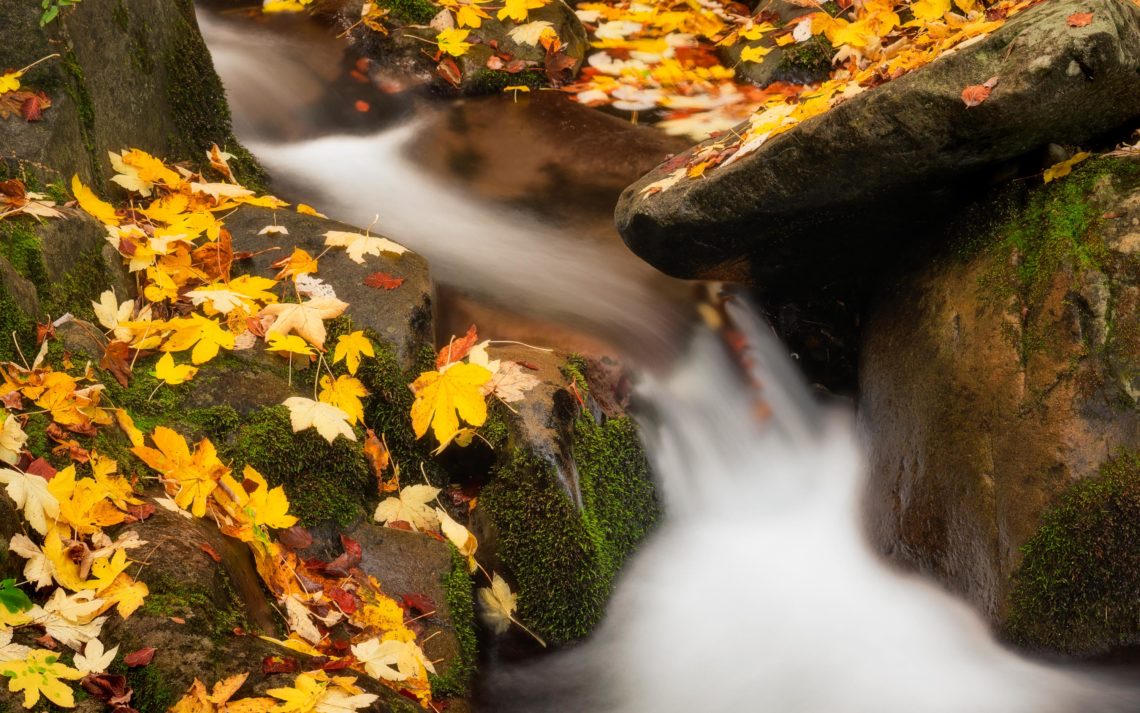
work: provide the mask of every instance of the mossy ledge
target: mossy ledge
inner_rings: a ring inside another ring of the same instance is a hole
[[[439,698],[467,696],[476,670],[477,662],[477,636],[475,627],[473,597],[473,580],[468,568],[467,559],[452,545],[452,562],[450,571],[442,577],[450,619],[459,643],[459,655],[450,665],[449,671],[444,675],[429,675],[433,696]]]
[[[498,533],[498,554],[516,581],[521,620],[552,643],[564,643],[587,636],[601,619],[616,576],[626,559],[654,526],[660,510],[645,453],[629,416],[597,422],[586,408],[581,410],[574,422],[572,444],[582,502],[580,509],[572,502],[552,465],[525,448],[514,448],[494,470],[491,483],[481,492],[480,505]],[[573,378],[582,373],[581,364],[572,360],[566,376]]]
[[[1022,548],[1024,559],[1014,576],[1006,632],[1008,639],[1025,648],[1075,655],[1092,655],[1140,642],[1140,500],[1140,451],[1121,452],[1102,466],[1098,475],[1072,484],[1055,507],[1044,515],[1038,531]]]

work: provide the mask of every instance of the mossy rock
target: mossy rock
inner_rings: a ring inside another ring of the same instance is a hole
[[[515,405],[517,413],[504,414],[506,439],[490,483],[482,491],[476,512],[482,552],[493,562],[501,562],[519,597],[519,615],[525,623],[550,642],[563,643],[586,637],[601,619],[617,572],[657,521],[659,507],[648,464],[632,420],[627,416],[607,418],[581,406],[566,387],[574,382],[579,393],[589,396],[585,378],[581,378],[583,361],[526,357],[519,351],[495,351],[494,357],[537,360],[543,384],[534,390],[540,392]]]
[[[1123,452],[1103,465],[1097,475],[1074,483],[1042,517],[1040,528],[1022,547],[1023,559],[1014,577],[1006,633],[1019,646],[1078,655],[1100,654],[1117,647],[1133,646],[1140,643],[1140,531],[1140,452]]]
[[[38,65],[21,80],[26,87],[45,91],[54,103],[35,124],[16,119],[0,122],[0,145],[5,147],[1,158],[25,162],[49,182],[77,174],[89,185],[101,186],[112,174],[107,152],[137,147],[169,160],[190,160],[201,163],[209,146],[215,143],[238,156],[232,164],[245,183],[256,185],[264,178],[260,169],[233,137],[224,92],[197,26],[192,3],[187,0],[95,0],[64,9],[56,20],[40,28],[41,6],[13,0],[0,0],[0,15],[6,19],[4,47],[0,47],[0,67],[21,67],[57,51],[61,56]]]
[[[507,86],[528,86],[535,89],[551,85],[558,86],[573,79],[582,66],[588,45],[585,29],[570,6],[560,0],[552,0],[544,6],[530,10],[525,21],[517,23],[509,19],[500,21],[492,9],[490,19],[483,19],[480,28],[471,28],[467,41],[473,45],[459,57],[443,56],[438,62],[433,56],[437,30],[426,26],[444,8],[428,0],[380,0],[379,5],[390,12],[386,21],[391,27],[387,36],[358,25],[350,33],[358,51],[387,67],[429,83],[438,91],[448,94],[474,95],[500,92]],[[517,42],[509,32],[520,25],[536,21],[549,22],[563,44],[566,67],[559,68],[548,67],[546,51],[541,45]],[[337,12],[346,26],[356,25],[360,9],[349,3],[333,1],[324,4],[326,8]],[[458,84],[453,84],[446,79],[438,65],[453,61],[459,70]],[[504,65],[514,60],[522,61],[525,67],[518,71],[507,72]]]
[[[968,210],[949,229],[944,250],[919,256],[919,262],[879,294],[864,325],[861,349],[859,415],[870,440],[870,483],[867,509],[872,539],[897,561],[931,575],[975,604],[999,626],[1007,619],[1013,575],[1022,559],[1021,548],[1043,528],[1043,514],[1058,504],[1071,484],[1095,475],[1106,453],[1140,444],[1140,270],[1140,160],[1109,158],[1085,161],[1070,175],[1045,185],[1019,182]],[[1044,647],[1062,641],[1040,639]]]
[[[824,36],[817,35],[804,42],[781,47],[770,36],[757,40],[742,39],[731,45],[717,48],[725,65],[734,68],[737,77],[761,87],[766,87],[775,82],[786,82],[798,84],[814,84],[826,80],[830,75],[832,68],[831,60],[836,50]],[[821,10],[815,7],[803,7],[781,0],[770,2],[761,2],[757,8],[759,12],[757,22],[768,20],[778,27],[785,27],[797,18]],[[743,61],[741,57],[744,48],[765,47],[768,51],[759,62]],[[832,4],[832,8],[821,8],[830,13],[837,13],[840,9]]]

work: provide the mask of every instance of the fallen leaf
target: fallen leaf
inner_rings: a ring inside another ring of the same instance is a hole
[[[267,333],[289,334],[294,332],[308,340],[313,345],[323,349],[327,332],[323,321],[340,316],[349,305],[335,298],[315,298],[302,303],[285,303],[266,305],[259,314],[272,316],[276,318],[272,325],[268,328]]]
[[[387,290],[394,290],[405,282],[405,278],[394,276],[384,272],[376,272],[369,275],[364,279],[363,284],[370,287]]]
[[[331,443],[340,435],[355,442],[356,437],[349,423],[349,415],[341,409],[329,404],[302,397],[290,397],[282,403],[289,410],[292,428],[295,433],[310,428],[315,428],[319,434]]]
[[[435,499],[441,489],[432,486],[416,484],[404,487],[397,496],[388,497],[378,505],[374,513],[374,520],[385,524],[395,521],[409,522],[413,527],[419,530],[434,531],[438,525],[438,517],[429,503]]]
[[[8,690],[15,693],[23,691],[24,695],[23,704],[25,708],[32,708],[38,703],[42,695],[56,705],[67,708],[75,707],[73,690],[62,681],[69,680],[78,680],[84,677],[83,673],[59,662],[59,654],[45,650],[32,650],[22,659],[0,663],[0,674],[9,677]]]
[[[979,105],[985,101],[990,95],[994,87],[998,84],[999,78],[994,76],[982,84],[968,86],[963,91],[961,97],[966,107],[974,107]]]
[[[481,387],[492,378],[491,372],[481,366],[459,362],[451,365],[444,371],[423,372],[411,386],[416,397],[411,410],[413,429],[417,438],[424,436],[430,426],[441,446],[451,441],[458,433],[461,419],[472,426],[479,427],[486,421],[487,409]]]
[[[1074,13],[1068,16],[1067,21],[1067,25],[1074,28],[1087,26],[1093,22],[1094,12],[1088,12],[1086,13]]]
[[[464,336],[461,338],[453,338],[448,345],[441,349],[437,357],[435,366],[437,370],[442,368],[448,364],[463,359],[470,351],[475,344],[478,338],[475,325],[471,325]]]
[[[407,252],[406,248],[386,238],[362,234],[339,231],[329,231],[324,234],[326,246],[337,247],[344,247],[350,259],[359,264],[363,264],[365,255],[379,256],[384,252],[396,254],[403,254]]]
[[[1090,152],[1080,152],[1067,159],[1055,164],[1046,169],[1043,175],[1044,182],[1048,183],[1068,175],[1071,173],[1075,165],[1082,162],[1090,157]]]
[[[124,656],[124,664],[130,667],[143,667],[149,665],[154,659],[157,649],[153,647],[145,647],[132,652]]]
[[[496,572],[492,579],[491,587],[482,587],[477,590],[477,597],[481,605],[480,614],[485,623],[497,634],[501,634],[509,628],[512,621],[513,614],[517,607],[517,597],[510,589],[508,583]]]

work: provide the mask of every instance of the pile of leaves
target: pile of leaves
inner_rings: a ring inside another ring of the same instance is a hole
[[[22,68],[0,73],[0,120],[6,120],[13,115],[17,115],[29,122],[41,121],[43,112],[52,106],[51,98],[44,92],[23,87],[20,79],[31,69],[42,62],[59,57],[59,54],[52,54]]]
[[[31,364],[0,363],[0,400],[5,408],[0,434],[0,482],[22,515],[26,533],[11,538],[10,551],[25,560],[25,583],[0,583],[0,673],[30,708],[43,696],[65,708],[75,703],[69,681],[82,680],[84,687],[122,713],[129,713],[130,690],[123,679],[105,672],[120,653],[97,638],[110,611],[127,619],[142,605],[149,590],[126,571],[137,563],[127,553],[146,544],[131,529],[110,536],[105,529],[144,520],[159,506],[187,518],[204,518],[249,547],[260,577],[286,619],[291,634],[280,645],[315,657],[321,668],[297,673],[292,686],[269,690],[266,698],[244,699],[243,710],[342,711],[365,707],[376,698],[336,671],[357,670],[432,708],[429,674],[435,670],[420,646],[418,619],[432,614],[386,596],[380,583],[357,568],[363,554],[357,542],[342,537],[344,552],[330,563],[298,556],[312,540],[297,524],[284,491],[250,466],[235,474],[206,437],[193,444],[166,425],[142,434],[128,411],[108,403],[92,365],[76,366],[67,355],[50,360],[53,332],[69,315],[39,329],[40,350]],[[325,322],[348,308],[317,275],[320,259],[299,249],[274,264],[274,277],[232,273],[235,256],[223,215],[244,204],[283,209],[286,203],[242,187],[234,178],[226,154],[214,146],[206,157],[218,180],[134,149],[110,154],[116,182],[130,197],[121,207],[102,200],[74,177],[71,184],[78,206],[103,224],[108,239],[137,281],[137,298],[122,300],[108,289],[93,306],[107,345],[100,366],[126,387],[141,369],[152,368],[160,388],[181,387],[222,352],[257,349],[314,362],[313,397],[286,398],[294,432],[312,428],[327,440],[365,436],[362,446],[386,492],[399,492],[378,504],[376,521],[452,542],[477,570],[475,538],[441,506],[437,487],[399,484],[399,464],[392,463],[383,438],[363,426],[366,388],[355,376],[363,361],[375,358],[375,347],[361,330],[341,335],[328,359]],[[518,402],[539,382],[516,362],[492,360],[473,328],[440,351],[436,366],[409,385],[417,395],[409,417],[417,438],[432,430],[441,450],[451,443],[468,444],[487,418],[487,398]],[[15,179],[0,184],[0,218],[56,219],[66,212]],[[119,474],[119,464],[75,440],[117,427],[150,473]],[[357,264],[385,252],[401,255],[406,249],[383,237],[330,230],[324,234],[327,250],[343,250]],[[485,572],[489,586],[479,590],[486,620],[499,631],[513,621],[514,596],[499,575]],[[208,691],[199,681],[175,709],[184,712],[221,710],[246,679],[241,671]],[[60,471],[27,449],[26,425],[35,414],[46,414],[53,455],[72,461]],[[13,643],[13,632],[24,628],[43,631],[41,649]],[[260,231],[270,241],[288,232],[274,223]],[[398,289],[398,280],[369,278],[377,289]],[[145,482],[156,482],[163,493],[144,495]],[[351,633],[348,639],[329,637],[332,627]],[[346,373],[334,374],[329,364],[343,362]],[[280,670],[296,674],[301,665],[295,661]]]

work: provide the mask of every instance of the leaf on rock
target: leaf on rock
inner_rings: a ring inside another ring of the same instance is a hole
[[[434,531],[438,525],[439,521],[434,509],[429,505],[439,493],[441,489],[427,485],[411,485],[403,488],[397,496],[389,497],[380,503],[374,513],[374,519],[384,524],[399,521],[407,522],[417,529],[423,531]]]
[[[350,374],[355,375],[359,367],[362,356],[375,357],[375,351],[372,342],[365,336],[362,330],[339,336],[334,350],[333,363],[337,363],[344,359]]]
[[[290,397],[282,403],[289,411],[293,431],[298,432],[311,427],[315,430],[331,444],[339,434],[355,442],[356,437],[349,423],[349,414],[335,406],[303,397]]]
[[[112,663],[118,652],[118,645],[109,650],[105,650],[103,643],[98,639],[92,639],[86,643],[82,654],[75,654],[73,664],[77,670],[85,674],[94,674],[103,673]]]
[[[41,695],[56,705],[67,708],[75,707],[73,690],[63,681],[82,679],[84,674],[59,662],[59,655],[51,651],[39,649],[30,651],[23,659],[8,661],[0,664],[0,674],[9,677],[8,689],[13,693],[24,692],[23,704],[25,708],[31,709],[40,701]]]
[[[379,256],[383,251],[399,255],[408,252],[406,248],[386,238],[362,234],[339,231],[329,231],[324,234],[326,246],[337,247],[344,247],[350,259],[359,264],[363,264],[365,255]]]
[[[6,493],[23,513],[28,525],[41,535],[47,535],[49,521],[53,521],[59,518],[59,500],[48,490],[48,481],[40,476],[4,468],[0,472],[0,483],[6,484]]]
[[[961,97],[966,107],[974,107],[979,105],[985,101],[990,95],[994,87],[998,84],[999,78],[996,75],[982,84],[968,86],[963,91]]]
[[[312,299],[302,303],[285,303],[266,305],[259,314],[272,316],[276,318],[266,333],[298,334],[315,346],[323,349],[327,332],[323,321],[340,316],[349,305],[337,299],[324,297]]]
[[[112,205],[100,199],[80,181],[77,175],[73,175],[71,184],[72,192],[82,209],[105,225],[118,226],[120,222]]]
[[[422,678],[424,669],[435,674],[434,667],[424,654],[421,648],[414,643],[391,639],[382,642],[375,637],[362,643],[352,645],[353,656],[365,666],[365,671],[374,678],[389,681],[402,681],[412,678]]]
[[[1067,21],[1067,26],[1076,28],[1087,26],[1093,22],[1094,12],[1088,12],[1086,13],[1074,13],[1068,16]]]
[[[482,606],[480,611],[481,617],[488,626],[497,634],[501,634],[508,629],[513,619],[513,614],[517,607],[517,597],[510,589],[508,583],[496,572],[493,576],[491,587],[482,587],[477,590],[477,597]]]
[[[417,439],[425,435],[430,424],[435,436],[441,445],[446,444],[457,435],[460,427],[460,418],[472,426],[479,427],[486,421],[487,413],[482,387],[493,375],[484,367],[460,362],[452,364],[444,371],[423,372],[411,386],[416,396],[411,411],[413,427]]]
[[[440,350],[436,360],[436,370],[441,369],[448,364],[463,359],[470,351],[475,344],[478,338],[475,325],[471,325],[464,336],[460,338],[453,338],[448,345]]]
[[[364,279],[363,284],[370,287],[387,290],[393,290],[402,285],[405,281],[403,277],[394,276],[384,272],[376,272],[369,275]]]
[[[1090,152],[1079,152],[1073,156],[1052,166],[1045,170],[1043,177],[1045,183],[1048,183],[1068,175],[1071,173],[1075,165],[1082,162],[1090,157]]]

